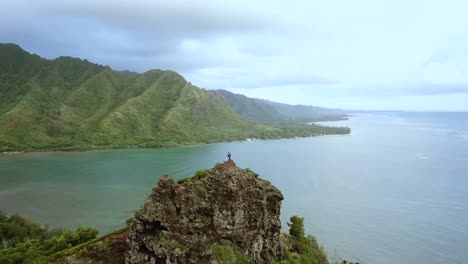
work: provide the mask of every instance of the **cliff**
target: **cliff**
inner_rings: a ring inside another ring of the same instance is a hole
[[[282,257],[280,241],[280,210],[283,197],[280,191],[266,181],[259,178],[251,171],[238,168],[232,160],[218,165],[209,170],[199,173],[195,178],[177,183],[168,176],[163,176],[158,184],[146,201],[143,210],[137,213],[134,221],[130,228],[128,240],[129,250],[126,255],[126,264],[146,262],[151,263],[195,263],[202,260],[208,262],[213,260],[215,247],[224,245],[236,250],[258,263],[266,263],[271,259],[278,259]]]
[[[135,217],[128,222],[129,226],[105,236],[67,250],[51,255],[52,263],[61,264],[93,264],[124,263],[128,264],[159,263],[183,264],[188,263],[231,264],[235,263],[302,264],[310,263],[328,264],[327,255],[312,236],[305,236],[302,218],[295,216],[291,217],[289,234],[281,232],[280,215],[282,193],[269,182],[259,178],[257,174],[248,169],[239,169],[232,160],[218,164],[210,169],[198,171],[194,176],[176,181],[168,176],[162,176],[154,189],[146,200],[143,208],[135,213]]]

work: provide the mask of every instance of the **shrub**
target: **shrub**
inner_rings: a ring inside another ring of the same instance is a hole
[[[257,177],[260,175],[256,173],[249,168],[247,168],[244,170],[248,173],[251,173],[255,175]]]
[[[305,236],[304,225],[304,218],[296,216],[292,216],[288,225],[290,227],[289,232],[291,237],[289,242],[291,245],[291,250],[298,253],[298,257],[295,261],[291,259],[291,254],[285,254],[288,263],[300,263],[325,264],[329,264],[326,253],[323,247],[319,246],[314,236]]]
[[[227,245],[212,245],[211,249],[213,253],[214,259],[216,263],[223,264],[229,264],[234,263],[243,264],[247,264],[251,263],[246,256],[245,256],[240,252]]]
[[[200,179],[208,175],[210,171],[209,169],[204,169],[196,171],[195,175],[191,177],[183,178],[178,180],[177,183],[182,184],[180,183],[188,182],[192,182],[192,181]]]
[[[73,247],[87,242],[96,238],[98,233],[97,229],[86,227],[78,227],[75,231],[55,229],[50,230],[41,226],[18,215],[7,217],[4,213],[0,213],[0,238],[5,240],[8,246],[4,249],[0,248],[0,263],[10,264],[31,263],[38,264],[49,263],[49,256],[59,251]]]
[[[209,169],[204,169],[196,171],[195,175],[195,179],[199,179],[209,174]]]
[[[135,218],[133,217],[131,217],[127,219],[126,222],[126,226],[129,226],[134,222]]]
[[[304,218],[296,216],[292,216],[290,219],[290,223],[288,223],[289,228],[290,226],[289,233],[293,238],[298,239],[303,239],[305,238],[304,223]]]

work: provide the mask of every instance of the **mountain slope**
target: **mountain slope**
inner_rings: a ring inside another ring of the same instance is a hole
[[[26,84],[30,78],[38,73],[39,69],[45,61],[37,55],[31,55],[23,51],[20,47],[13,44],[0,44],[0,91],[0,115],[10,110],[29,89]]]
[[[250,98],[241,94],[237,94],[224,90],[217,90],[214,92],[221,94],[228,105],[234,109],[238,114],[245,118],[256,121],[269,123],[274,122],[312,122],[317,121],[340,120],[345,119],[345,111],[338,109],[331,109],[313,106],[303,105],[292,105],[274,102],[262,99]]]
[[[195,87],[188,82],[180,75],[171,71],[152,70],[141,74],[131,74],[114,71],[108,67],[69,57],[62,57],[52,60],[47,60],[28,53],[15,44],[0,44],[0,127],[0,150],[83,149],[137,146],[146,147],[169,146],[237,140],[248,138],[276,138],[288,136],[303,136],[323,133],[312,126],[309,130],[274,127],[255,123],[242,117],[227,105],[223,97],[218,94]],[[347,133],[341,130],[330,130],[329,133]]]

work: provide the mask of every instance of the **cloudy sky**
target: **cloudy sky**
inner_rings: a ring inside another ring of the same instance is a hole
[[[53,58],[63,55],[78,57],[110,66],[114,69],[142,72],[153,68],[176,70],[197,86],[208,89],[225,89],[254,97],[295,104],[307,104],[354,109],[443,110],[468,110],[468,2],[464,0],[412,0],[356,0],[300,1],[242,0],[230,1],[208,0],[190,1],[168,0],[127,1],[109,0],[98,1],[16,0],[0,2],[0,41],[17,43],[27,50],[47,58]]]

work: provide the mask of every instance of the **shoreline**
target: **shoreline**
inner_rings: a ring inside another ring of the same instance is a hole
[[[127,149],[160,149],[180,147],[189,147],[202,145],[217,144],[223,143],[244,142],[260,141],[277,140],[292,139],[307,138],[323,136],[327,136],[350,135],[352,130],[350,129],[349,133],[324,134],[320,134],[305,136],[286,137],[274,138],[248,138],[241,140],[227,141],[211,142],[193,143],[173,145],[163,146],[140,146],[136,145],[118,146],[113,147],[105,146],[107,147],[87,148],[81,148],[59,149],[42,149],[22,150],[18,150],[4,151],[0,152],[0,156],[12,156],[22,154],[34,153],[57,152],[62,152],[71,153],[76,152],[99,151],[104,150]]]

